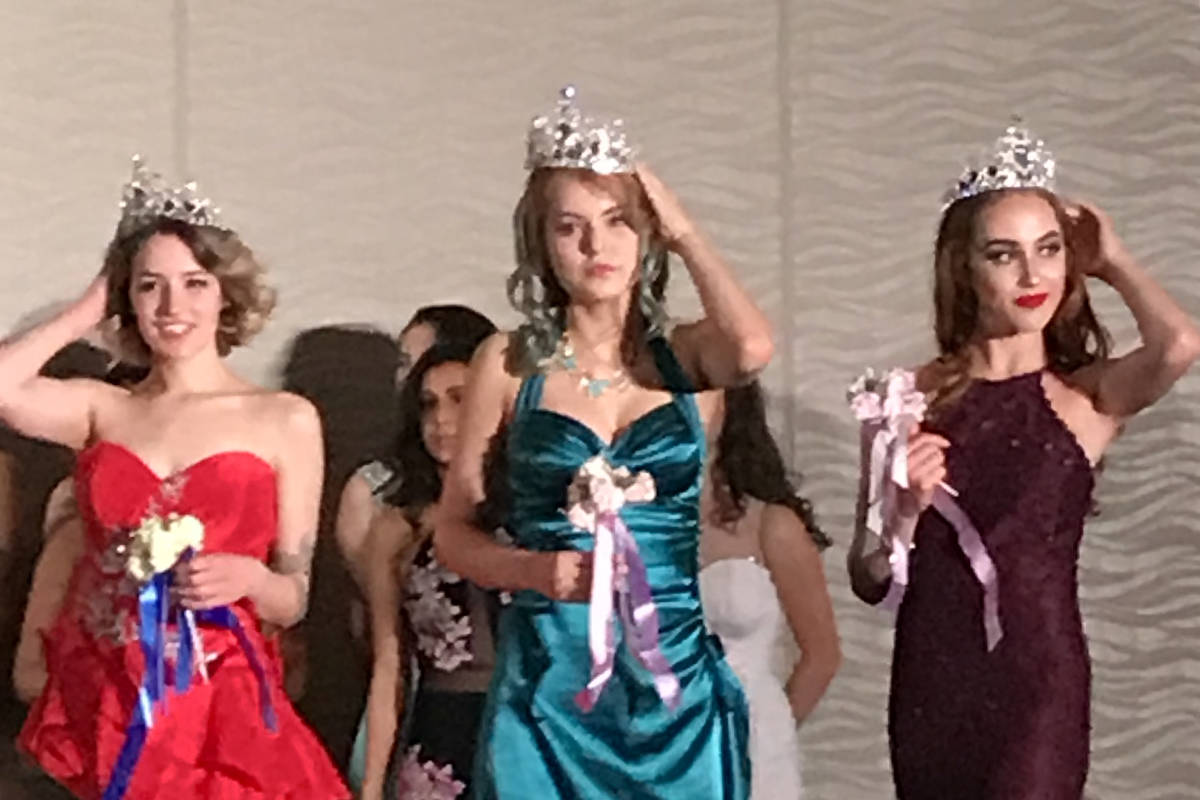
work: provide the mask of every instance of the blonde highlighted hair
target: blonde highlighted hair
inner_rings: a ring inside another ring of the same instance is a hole
[[[217,352],[224,357],[235,347],[245,345],[263,328],[275,305],[276,294],[264,281],[264,269],[252,252],[234,232],[210,226],[197,226],[186,222],[162,218],[127,235],[114,237],[105,254],[104,269],[108,282],[107,317],[115,317],[117,343],[123,358],[140,362],[148,360],[150,352],[140,334],[130,296],[134,261],[146,242],[155,235],[173,235],[189,249],[198,264],[217,278],[223,299],[216,339]]]

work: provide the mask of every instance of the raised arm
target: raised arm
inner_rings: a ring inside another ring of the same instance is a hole
[[[59,380],[39,376],[39,370],[56,352],[93,329],[103,319],[107,296],[106,278],[99,275],[80,298],[54,317],[19,336],[0,343],[0,420],[25,435],[48,440],[76,449],[82,449],[90,439],[94,404],[99,392],[114,389],[98,381],[84,380]]]
[[[460,414],[458,450],[446,476],[435,533],[436,558],[447,568],[482,587],[509,590],[533,589],[556,599],[586,599],[591,555],[572,551],[539,552],[506,546],[475,525],[475,508],[484,498],[484,460],[493,438],[500,430],[507,410],[514,402],[518,382],[504,370],[508,335],[499,333],[486,340],[476,352],[471,364]]]
[[[637,174],[658,216],[661,231],[670,248],[682,258],[696,288],[704,310],[704,318],[697,322],[677,327],[672,336],[672,348],[699,389],[727,387],[749,383],[767,366],[773,352],[770,324],[758,306],[744,290],[727,264],[712,244],[698,229],[673,193],[644,165],[639,165]]]
[[[372,667],[366,712],[367,735],[362,800],[382,800],[388,761],[394,745],[398,720],[403,714],[405,696],[401,689],[404,663],[403,638],[399,634],[401,589],[412,550],[413,530],[398,510],[389,510],[377,515],[370,527],[363,549],[364,586],[371,623]],[[408,558],[400,558],[407,552]]]
[[[795,720],[798,724],[808,716],[825,692],[841,663],[840,643],[820,554],[803,523],[792,510],[784,506],[768,505],[763,512],[760,535],[766,565],[771,574],[786,617],[801,654],[787,682],[786,691]]]
[[[1079,370],[1073,378],[1092,398],[1096,411],[1120,421],[1159,401],[1200,355],[1200,331],[1186,313],[1129,253],[1117,235],[1109,217],[1095,206],[1083,205],[1081,214],[1088,212],[1095,217],[1098,228],[1099,252],[1090,274],[1109,284],[1119,293],[1135,319],[1141,338],[1141,344],[1128,354]]]

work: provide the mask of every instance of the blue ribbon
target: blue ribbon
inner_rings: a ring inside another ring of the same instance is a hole
[[[165,715],[167,701],[165,651],[167,622],[172,621],[178,625],[179,642],[174,681],[176,693],[185,693],[190,687],[194,676],[195,662],[194,638],[198,635],[197,624],[202,623],[231,631],[242,649],[259,685],[261,714],[265,725],[272,732],[278,732],[278,719],[271,699],[267,674],[244,627],[231,607],[225,606],[193,612],[170,603],[171,570],[156,574],[139,589],[139,639],[145,662],[145,669],[132,718],[126,729],[126,736],[102,800],[120,800],[126,792],[151,727],[155,708]]]

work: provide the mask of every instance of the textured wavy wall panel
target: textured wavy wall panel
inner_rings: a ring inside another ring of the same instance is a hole
[[[101,14],[86,13],[87,5],[56,0],[31,3],[0,1],[0,265],[4,278],[0,301],[0,331],[6,331],[25,315],[81,292],[99,268],[104,248],[116,222],[120,182],[128,175],[128,157],[142,147],[170,160],[175,62],[169,4],[113,3]]]
[[[372,320],[398,327],[416,305],[457,297],[511,322],[501,288],[511,263],[510,211],[521,189],[524,130],[530,115],[552,107],[562,82],[575,80],[589,105],[625,114],[657,165],[676,184],[765,295],[778,269],[778,162],[773,5],[760,2],[720,11],[710,5],[617,3],[606,8],[562,3],[551,16],[543,3],[501,4],[480,1],[430,5],[396,4],[384,15],[378,2],[341,3],[267,4],[191,4],[188,13],[190,162],[272,263],[282,291],[280,314],[249,364],[255,368],[302,327],[325,321]]]
[[[606,4],[466,1],[427,4],[372,2],[112,3],[84,14],[80,3],[0,3],[0,266],[6,277],[0,324],[7,329],[24,311],[74,292],[91,274],[110,229],[127,153],[140,148],[165,168],[195,174],[270,265],[282,302],[271,328],[236,363],[265,381],[296,331],[325,322],[361,321],[396,328],[418,304],[451,299],[469,302],[510,323],[501,285],[511,263],[509,213],[521,183],[522,132],[530,114],[549,106],[560,83],[576,80],[588,105],[624,115],[654,163],[715,237],[777,323],[779,354],[767,377],[778,425],[837,544],[826,557],[846,653],[845,669],[803,734],[809,796],[840,800],[890,797],[884,727],[890,621],[851,598],[843,573],[855,474],[854,435],[840,399],[845,383],[865,365],[912,364],[930,355],[929,256],[939,194],[967,148],[990,141],[1010,113],[1021,112],[1058,150],[1066,185],[1109,208],[1132,247],[1195,315],[1200,312],[1200,6],[1194,0],[1030,2],[795,0],[614,2]],[[1081,575],[1084,611],[1095,664],[1092,795],[1101,798],[1200,798],[1200,417],[1200,372],[1131,426],[1113,450],[1100,487],[1102,513],[1087,530]],[[1136,333],[1113,293],[1099,290],[1099,306],[1121,342]],[[680,270],[672,304],[685,317],[697,307]]]

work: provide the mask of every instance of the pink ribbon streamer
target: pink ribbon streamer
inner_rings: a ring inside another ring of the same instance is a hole
[[[915,390],[913,375],[902,370],[894,370],[878,382],[871,372],[852,387],[850,400],[852,407],[864,426],[864,434],[871,437],[867,527],[890,544],[891,583],[881,605],[892,612],[899,609],[908,585],[910,560],[908,546],[898,539],[884,536],[885,527],[895,519],[898,491],[909,487],[907,465],[908,431],[924,417],[924,396]],[[983,591],[983,621],[987,650],[993,651],[1003,634],[999,616],[998,580],[996,568],[977,529],[945,485],[934,488],[932,507],[947,520],[956,533],[957,541]]]
[[[591,675],[587,684],[576,696],[576,703],[585,712],[592,709],[612,675],[615,655],[615,622],[618,613],[624,627],[627,645],[634,656],[653,676],[656,690],[666,706],[674,711],[679,704],[680,685],[659,645],[659,629],[657,608],[653,601],[645,565],[634,538],[618,514],[611,512],[597,515],[594,529],[593,572],[590,594],[588,638],[592,661]]]

